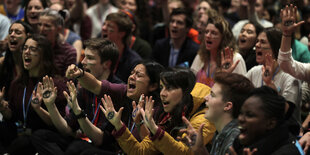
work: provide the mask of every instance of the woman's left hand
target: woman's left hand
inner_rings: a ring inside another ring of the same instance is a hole
[[[144,120],[145,124],[152,133],[155,134],[157,131],[158,127],[155,122],[153,118],[154,111],[153,110],[154,100],[152,100],[152,96],[150,97],[146,97],[145,100],[145,109],[144,111],[142,107],[140,110],[141,114]]]
[[[236,61],[238,62],[233,63],[234,52],[232,48],[226,47],[224,51],[221,52],[221,70],[224,72],[232,73],[238,64],[240,60]]]
[[[111,97],[107,95],[104,95],[104,99],[103,97],[101,100],[104,106],[104,109],[101,105],[100,108],[105,115],[105,116],[108,120],[115,128],[117,131],[122,127],[121,114],[122,116],[123,107],[120,108],[118,112],[116,112],[114,107],[113,104]]]
[[[272,78],[273,74],[272,76],[273,70],[273,66],[275,61],[272,57],[272,55],[268,53],[269,54],[265,54],[265,63],[262,68],[262,78],[263,80],[266,84],[268,87],[271,83],[272,85],[272,80],[273,76]]]

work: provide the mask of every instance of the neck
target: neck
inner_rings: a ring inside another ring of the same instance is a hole
[[[29,77],[38,77],[39,75],[39,69],[37,66],[36,68],[29,70]]]
[[[107,80],[108,79],[110,74],[111,74],[111,71],[108,69],[107,69],[104,71],[103,72],[100,77],[96,78],[101,81],[103,80]]]
[[[181,49],[182,46],[186,38],[186,35],[181,38],[176,39],[172,39],[172,42],[175,49]]]
[[[216,62],[217,58],[217,50],[213,50],[211,51],[210,52],[210,61],[212,61]]]
[[[114,43],[117,45],[119,52],[119,56],[120,58],[123,52],[125,47],[124,44],[120,41]]]
[[[221,118],[218,120],[214,122],[216,129],[219,133],[222,132],[223,128],[230,122],[233,120],[230,115],[231,114],[226,113],[228,114],[223,114]]]

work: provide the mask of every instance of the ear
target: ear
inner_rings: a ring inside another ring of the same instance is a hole
[[[267,124],[267,129],[270,130],[275,128],[276,126],[276,122],[277,124],[276,118],[273,118],[266,120],[267,122],[266,126]]]
[[[233,103],[231,102],[226,102],[224,108],[225,113],[227,111],[229,111],[233,109]]]
[[[121,32],[120,30],[119,35],[119,37],[123,39],[124,38],[126,33],[125,32]]]
[[[156,84],[150,84],[148,88],[149,93],[150,92],[155,91],[158,87],[159,86],[155,83]]]
[[[110,69],[112,62],[111,60],[106,60],[108,61],[103,62],[103,65],[104,69]]]

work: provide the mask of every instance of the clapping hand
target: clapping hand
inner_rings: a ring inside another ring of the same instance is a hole
[[[80,114],[81,110],[81,109],[78,104],[77,95],[77,91],[75,86],[73,82],[71,81],[69,82],[67,82],[67,86],[69,91],[69,95],[65,90],[63,93],[66,98],[68,104],[72,110],[75,115]]]
[[[154,100],[152,100],[152,96],[150,97],[146,97],[145,109],[144,111],[141,107],[140,111],[144,120],[145,124],[152,133],[155,134],[157,131],[158,127],[155,122],[153,118],[154,111],[153,110]]]
[[[102,111],[105,115],[105,116],[108,120],[115,128],[117,130],[118,130],[122,127],[121,114],[122,116],[123,107],[120,108],[118,112],[115,111],[111,97],[107,95],[104,95],[104,99],[103,97],[101,100],[104,106],[104,109],[101,105],[100,107]]]
[[[39,86],[40,91],[43,90],[41,95],[39,96],[42,96],[43,100],[46,105],[50,105],[54,103],[57,96],[57,87],[54,86],[54,83],[52,78],[47,76],[43,77],[43,88],[41,83],[41,86]]]
[[[224,51],[221,52],[221,67],[222,71],[230,73],[234,71],[234,70],[238,64],[240,60],[239,60],[235,63],[233,63],[234,52],[232,48],[226,47]]]

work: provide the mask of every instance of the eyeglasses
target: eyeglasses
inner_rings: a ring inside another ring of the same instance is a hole
[[[38,54],[37,55],[38,51],[38,48],[37,47],[24,45],[23,50],[24,53],[25,51],[29,50],[30,55],[32,55],[37,56]]]

